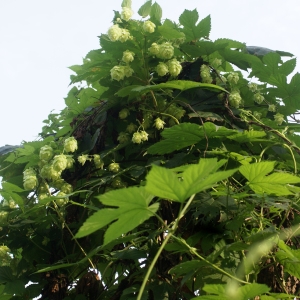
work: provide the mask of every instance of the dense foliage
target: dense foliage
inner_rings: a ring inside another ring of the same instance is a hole
[[[210,40],[211,21],[209,16],[199,21],[199,12],[186,10],[179,16],[179,22],[163,19],[160,5],[147,1],[139,10],[140,20],[132,20],[131,0],[123,0],[121,12],[115,12],[113,23],[107,33],[100,36],[100,49],[90,51],[80,65],[72,66],[71,89],[65,100],[66,108],[59,114],[50,114],[37,141],[27,142],[13,152],[0,156],[2,182],[0,216],[1,235],[0,256],[0,299],[32,299],[41,295],[41,299],[219,299],[290,299],[299,294],[300,277],[299,220],[300,178],[298,170],[300,166],[300,143],[297,113],[300,108],[300,73],[292,75],[297,60],[290,53],[245,45],[241,42],[225,39]]]

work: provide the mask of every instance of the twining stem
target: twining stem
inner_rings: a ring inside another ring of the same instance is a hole
[[[69,232],[73,239],[80,249],[84,255],[88,260],[90,264],[93,269],[96,269],[95,265],[93,263],[85,251],[74,236],[73,233],[67,224],[64,219],[61,215],[59,211],[59,209],[57,205],[53,199],[52,203],[53,201],[54,208],[59,218],[62,223],[66,228]],[[51,193],[49,189],[48,191],[51,196]]]
[[[143,281],[137,297],[137,300],[141,300],[144,290],[149,278],[152,271],[161,253],[171,237],[172,237],[178,227],[179,222],[180,220],[184,215],[186,211],[192,202],[195,196],[195,194],[193,194],[189,199],[183,209],[182,210],[182,205],[178,216],[175,222],[172,227],[168,230],[168,233],[160,247],[157,252],[155,256],[148,269]]]
[[[227,276],[241,283],[247,284],[251,284],[250,283],[242,280],[232,275],[224,270],[220,268],[216,265],[206,259],[199,254],[196,249],[192,247],[185,242],[184,242],[180,239],[174,236],[172,237],[180,243],[184,243],[185,246],[189,248],[190,253],[196,256],[202,260],[215,269]]]

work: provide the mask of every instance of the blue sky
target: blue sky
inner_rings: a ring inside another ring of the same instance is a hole
[[[42,126],[42,122],[52,110],[58,112],[64,108],[64,99],[69,89],[69,76],[73,73],[66,67],[81,63],[83,58],[90,50],[99,48],[97,36],[107,31],[113,17],[113,10],[120,10],[121,0],[102,1],[98,0],[42,0],[7,0],[0,3],[0,81],[1,85],[0,102],[0,146],[7,144],[15,145],[25,141],[35,140]],[[284,2],[276,0],[254,0],[250,1],[232,0],[223,1],[217,0],[204,1],[188,0],[183,1],[171,0],[162,0],[157,2],[163,7],[163,18],[168,18],[177,22],[179,16],[184,10],[197,8],[201,19],[210,14],[212,19],[211,39],[224,38],[229,38],[243,42],[250,46],[261,46],[276,50],[281,50],[293,53],[296,57],[300,57],[299,31],[300,27],[300,2],[296,0],[288,0]],[[145,0],[133,0],[133,9],[136,13],[138,9]],[[295,70],[300,71],[300,64]],[[137,13],[133,16],[139,18]]]

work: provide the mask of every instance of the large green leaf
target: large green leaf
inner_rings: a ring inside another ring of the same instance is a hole
[[[170,89],[177,89],[183,91],[195,88],[202,88],[212,90],[218,92],[226,92],[227,94],[227,91],[221,87],[217,85],[197,82],[185,80],[176,80],[172,81],[169,81],[165,83],[161,83],[156,85],[150,85],[138,87],[133,89],[134,92],[141,92],[143,93],[151,90]]]
[[[151,7],[150,14],[150,19],[155,22],[160,22],[160,21],[162,17],[162,10],[159,4],[155,2]]]
[[[148,148],[148,153],[153,154],[163,154],[170,153],[176,150],[182,149],[197,143],[203,139],[208,138],[220,138],[236,134],[238,132],[235,130],[231,130],[224,127],[215,125],[215,123],[207,122],[202,126],[192,123],[182,123],[178,125],[173,126],[170,128],[166,128],[161,134],[165,139],[153,145]]]
[[[253,283],[245,285],[238,287],[230,288],[230,282],[228,285],[222,284],[207,284],[203,287],[203,291],[210,294],[216,294],[218,298],[209,298],[214,296],[212,295],[205,295],[194,298],[191,300],[205,300],[215,299],[238,300],[244,300],[253,299],[254,297],[268,292],[270,289],[269,287],[263,284]]]
[[[228,139],[236,141],[240,143],[253,142],[258,142],[267,141],[262,139],[262,138],[266,136],[266,133],[263,131],[258,131],[252,130],[250,131],[246,131],[238,133],[234,135],[229,136]]]
[[[209,159],[201,159],[198,164],[192,164],[185,168],[183,172],[177,175],[172,169],[168,169],[154,165],[146,178],[147,179],[146,190],[159,197],[169,199],[175,201],[182,202],[192,195],[199,192],[212,187],[218,182],[227,178],[237,171],[236,169],[216,172],[226,161],[226,160],[217,161],[216,157]]]
[[[183,32],[184,32],[186,36],[186,40],[189,41],[194,40],[192,41],[198,40],[203,37],[208,37],[210,32],[211,26],[211,21],[210,16],[208,16],[202,20],[196,25],[196,21],[197,22],[199,17],[198,13],[196,9],[192,10],[194,11],[186,10],[180,15],[179,20],[180,24],[183,25]]]
[[[275,253],[276,257],[279,261],[284,267],[285,272],[289,273],[289,274],[298,278],[300,278],[300,267],[299,269],[300,261],[300,250],[294,250],[292,249],[281,240],[280,240],[278,244],[279,250]]]
[[[138,14],[144,18],[148,16],[150,14],[151,10],[152,0],[150,0],[146,1],[140,8],[139,7]]]
[[[168,19],[166,19],[163,24],[162,26],[158,26],[158,31],[164,38],[169,39],[175,39],[182,38],[184,37],[184,33],[180,32],[179,31],[175,29],[175,26],[173,22]]]
[[[246,177],[249,182],[249,186],[255,193],[260,194],[270,194],[280,196],[289,195],[294,194],[287,188],[287,184],[300,183],[300,178],[296,176],[286,173],[280,172],[267,175],[274,170],[275,162],[266,161],[268,162],[262,162],[251,164],[247,164],[240,167],[240,171],[244,177]]]
[[[151,194],[142,187],[129,187],[131,188],[111,191],[103,195],[97,196],[98,199],[105,205],[118,207],[116,208],[104,208],[98,211],[88,218],[80,228],[75,237],[80,238],[90,234],[103,227],[112,223],[106,231],[104,238],[104,245],[105,245],[136,227],[152,216],[158,210],[159,204],[155,203],[149,206],[149,204],[153,198],[153,194]]]

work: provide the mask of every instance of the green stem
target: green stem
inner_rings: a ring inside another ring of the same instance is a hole
[[[193,194],[189,199],[184,208],[180,210],[180,212],[176,221],[169,231],[163,242],[157,252],[155,256],[148,269],[143,281],[137,297],[137,300],[141,300],[142,296],[151,273],[159,257],[165,246],[173,235],[177,228],[180,220],[183,216],[193,200],[195,196],[195,194]]]
[[[199,254],[198,253],[195,248],[192,247],[186,243],[183,244],[188,247],[191,254],[195,255],[196,256],[208,264],[215,269],[227,276],[241,283],[248,284],[250,283],[245,281],[244,281],[232,275],[224,270],[220,268],[216,265],[207,260]],[[181,240],[174,236],[173,238],[177,240],[182,243],[182,240]]]
[[[291,146],[290,148],[287,144],[283,144],[283,146],[287,148],[290,152],[294,163],[294,173],[297,174],[297,164],[295,158],[295,157],[291,148]]]
[[[177,118],[172,115],[166,113],[160,112],[158,113],[161,115],[162,115],[172,118],[177,124],[181,124],[180,123]],[[142,109],[140,110],[147,111],[157,113],[156,111],[146,109]]]

